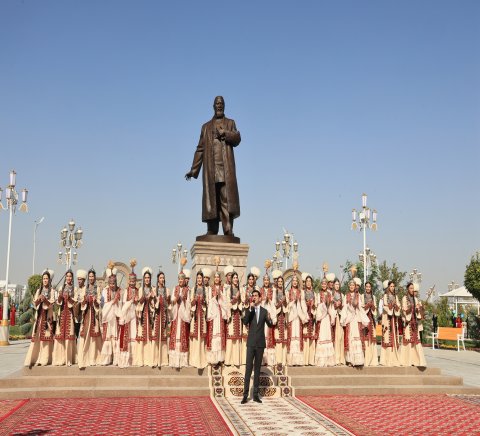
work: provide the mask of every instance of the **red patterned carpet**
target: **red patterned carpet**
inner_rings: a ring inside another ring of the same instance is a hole
[[[410,434],[435,435],[480,435],[480,404],[470,400],[467,396],[461,397],[442,395],[418,395],[372,396],[308,396],[296,397],[357,435],[387,435]]]
[[[19,408],[25,404],[29,400],[0,400],[0,423],[9,416],[13,413]]]
[[[35,399],[18,401],[0,400],[0,435],[63,435],[67,434],[84,435],[131,435],[135,434],[150,435],[164,434],[173,435],[229,435],[231,432],[209,397],[159,397],[151,398],[144,397],[140,398],[48,399]]]

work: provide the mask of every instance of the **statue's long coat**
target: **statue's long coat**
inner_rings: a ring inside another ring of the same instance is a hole
[[[202,222],[219,219],[219,207],[217,207],[217,201],[215,189],[215,173],[214,150],[213,144],[215,128],[214,123],[214,118],[202,126],[199,142],[195,152],[191,170],[193,178],[197,178],[203,163],[203,187],[202,210]],[[241,140],[240,132],[237,131],[234,120],[224,117],[225,138],[223,150],[223,155],[228,211],[231,217],[234,219],[240,216],[240,207],[233,147],[237,146]]]

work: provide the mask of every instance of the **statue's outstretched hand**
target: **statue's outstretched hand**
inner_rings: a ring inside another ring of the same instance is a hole
[[[188,182],[191,178],[192,177],[193,177],[192,171],[190,171],[186,173],[185,178]]]

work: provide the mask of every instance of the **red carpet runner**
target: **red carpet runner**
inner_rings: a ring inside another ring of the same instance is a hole
[[[433,435],[480,435],[480,397],[468,396],[424,395],[406,395],[378,396],[308,396],[296,397],[357,435],[387,435],[410,434]]]
[[[181,435],[231,435],[230,430],[210,399],[206,397],[144,397],[138,398],[52,399],[35,399],[18,401],[0,400],[0,435],[44,435],[63,435],[68,434],[83,435],[153,435],[158,434]]]

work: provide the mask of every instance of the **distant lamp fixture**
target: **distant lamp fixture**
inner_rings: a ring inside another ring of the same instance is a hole
[[[180,261],[182,258],[186,260],[188,256],[188,250],[186,249],[183,250],[183,255],[182,257],[182,252],[183,244],[180,242],[176,244],[176,245],[172,250],[172,256],[171,254],[172,263],[178,265],[178,271],[176,272],[180,273],[182,266],[181,262]]]
[[[375,210],[371,211],[371,209],[367,207],[367,194],[363,192],[362,197],[362,208],[357,215],[357,209],[352,209],[352,218],[351,229],[356,230],[358,229],[363,232],[363,252],[360,260],[364,263],[364,272],[363,283],[367,282],[367,259],[366,230],[369,229],[373,231],[377,231],[377,211]]]
[[[71,269],[72,265],[76,265],[78,260],[78,256],[77,252],[73,251],[79,248],[83,245],[83,231],[80,227],[75,230],[76,223],[72,218],[65,227],[63,227],[60,233],[60,246],[66,250],[64,252],[60,250],[58,257],[58,263],[66,265],[66,270]],[[66,258],[63,261],[63,256]]]

